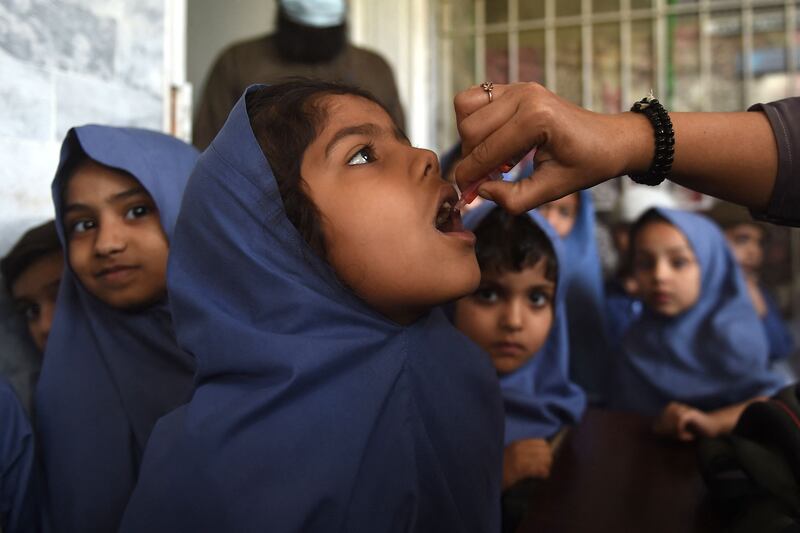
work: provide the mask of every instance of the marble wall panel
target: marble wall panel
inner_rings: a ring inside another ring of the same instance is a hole
[[[20,61],[0,51],[0,119],[0,136],[45,140],[50,139],[53,134],[54,117],[52,113],[53,99],[52,75],[42,69]]]
[[[132,87],[143,89],[154,95],[159,95],[163,92],[165,58],[164,57],[164,0],[143,0],[136,2],[126,2],[123,7],[123,19],[125,23],[119,25],[115,66],[118,78]]]
[[[78,72],[107,78],[113,75],[115,53],[117,41],[118,21],[111,17],[98,15],[87,7],[81,5],[47,0],[1,0],[0,5],[0,49],[12,56],[40,67],[53,68]]]
[[[0,185],[3,191],[0,195],[0,256],[4,255],[24,231],[32,225],[53,216],[53,209],[50,191],[50,184],[57,166],[60,143],[52,141],[44,142],[0,137],[0,153],[3,163],[0,167]]]
[[[99,123],[118,126],[132,126],[160,130],[162,126],[162,100],[148,91],[134,88],[119,83],[67,74],[55,74],[56,111],[56,138],[61,140],[71,127],[89,123]]]

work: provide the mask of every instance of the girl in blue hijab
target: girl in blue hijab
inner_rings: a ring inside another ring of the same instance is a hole
[[[459,300],[455,305],[454,319],[456,326],[488,353],[499,375],[505,407],[505,427],[504,488],[508,488],[524,477],[547,477],[552,456],[548,442],[563,426],[576,423],[582,415],[586,403],[583,391],[569,379],[568,348],[564,287],[559,276],[563,257],[562,243],[548,223],[535,210],[515,217],[487,201],[465,215],[465,226],[474,229],[477,238],[476,251],[482,275],[481,284],[475,293]]]
[[[498,531],[503,417],[497,378],[485,356],[452,326],[437,305],[473,291],[480,278],[470,234],[452,209],[457,199],[453,187],[441,179],[435,154],[413,147],[374,98],[360,90],[318,81],[297,80],[279,85],[250,87],[234,108],[224,128],[201,157],[187,188],[170,258],[168,282],[179,344],[195,356],[198,368],[197,387],[191,402],[160,420],[150,440],[137,486],[120,531],[237,531],[372,532],[379,531]]]
[[[697,434],[714,436],[731,423],[751,400],[773,394],[785,381],[769,370],[767,340],[749,297],[742,275],[718,227],[705,217],[687,212],[658,208],[646,212],[632,228],[631,237],[633,270],[645,307],[643,314],[629,329],[623,344],[624,355],[616,366],[615,406],[652,415],[661,414],[656,429],[683,439],[692,439]]]
[[[591,403],[605,403],[608,391],[610,356],[604,317],[605,305],[602,272],[595,232],[595,213],[591,192],[583,190],[542,206],[537,209],[564,241],[564,258],[560,264],[562,281],[566,287],[565,295],[570,353],[570,377],[586,391]]]
[[[167,135],[147,130],[89,125],[69,130],[62,147],[61,159],[52,187],[57,227],[67,258],[37,393],[37,419],[43,461],[46,528],[61,532],[116,531],[135,482],[146,443],[157,418],[190,399],[194,362],[176,343],[166,296],[166,260],[182,193],[197,156],[195,149]]]
[[[0,377],[0,442],[0,530],[6,533],[38,532],[38,518],[36,514],[34,488],[34,447],[32,431],[24,411],[11,386],[4,378]]]

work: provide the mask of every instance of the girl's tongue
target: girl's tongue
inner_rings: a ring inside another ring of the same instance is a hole
[[[436,220],[436,227],[440,232],[447,233],[464,231],[460,210],[445,203],[440,210]]]

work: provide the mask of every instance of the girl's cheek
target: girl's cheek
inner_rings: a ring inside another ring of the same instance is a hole
[[[696,269],[692,269],[682,281],[684,288],[685,300],[684,298],[685,309],[692,307],[696,304],[699,299],[701,291],[701,282],[698,270]]]

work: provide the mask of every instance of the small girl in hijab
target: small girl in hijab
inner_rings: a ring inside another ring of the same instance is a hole
[[[138,483],[122,523],[121,532],[272,531],[280,532],[499,531],[503,430],[502,402],[494,369],[480,350],[454,328],[438,306],[474,291],[480,280],[472,233],[463,230],[454,187],[441,179],[437,157],[430,151],[414,148],[374,97],[358,89],[319,81],[295,80],[278,85],[250,87],[234,108],[221,132],[201,157],[187,188],[170,257],[168,284],[179,344],[197,358],[197,388],[190,402],[160,420],[150,439]]]
[[[743,273],[750,297],[766,333],[770,348],[770,360],[774,369],[785,374],[793,380],[796,379],[789,363],[786,359],[790,357],[794,351],[794,340],[777,303],[761,280],[761,273],[764,257],[764,242],[767,236],[767,230],[764,224],[754,221],[747,209],[724,201],[718,201],[709,212],[709,216],[719,224]]]
[[[568,345],[563,285],[559,276],[563,253],[561,241],[547,222],[534,211],[514,217],[490,202],[485,202],[465,217],[465,227],[475,228],[477,257],[481,272],[481,283],[474,293],[459,300],[455,305],[454,320],[456,327],[478,344],[489,356],[499,376],[505,407],[505,446],[502,488],[507,489],[522,479],[548,477],[553,453],[549,442],[563,426],[576,423],[584,412],[585,398],[583,391],[568,379]]]
[[[561,281],[565,286],[565,296],[570,352],[569,359],[571,379],[585,390],[591,404],[602,404],[606,401],[609,376],[610,355],[605,322],[605,306],[602,271],[595,233],[595,213],[591,192],[584,190],[539,207],[538,211],[551,225],[564,242],[564,260],[560,263]]]
[[[655,425],[656,431],[683,440],[693,440],[697,435],[716,436],[733,426],[744,408],[751,402],[771,395],[786,383],[768,368],[768,343],[748,295],[744,280],[722,234],[715,224],[701,215],[662,208],[648,210],[631,229],[631,247],[633,271],[646,309],[629,330],[623,342],[623,356],[615,367],[616,374],[614,406],[659,416]]]
[[[0,531],[10,533],[39,532],[34,486],[34,448],[33,437],[30,425],[23,409],[11,386],[4,378],[0,377]]]
[[[136,481],[144,449],[156,419],[190,399],[194,362],[176,343],[166,296],[167,256],[183,190],[198,154],[194,148],[165,134],[145,130],[89,125],[70,129],[63,144],[61,159],[52,187],[57,229],[65,251],[66,263],[37,393],[37,423],[43,462],[45,529],[62,532],[115,531]]]

